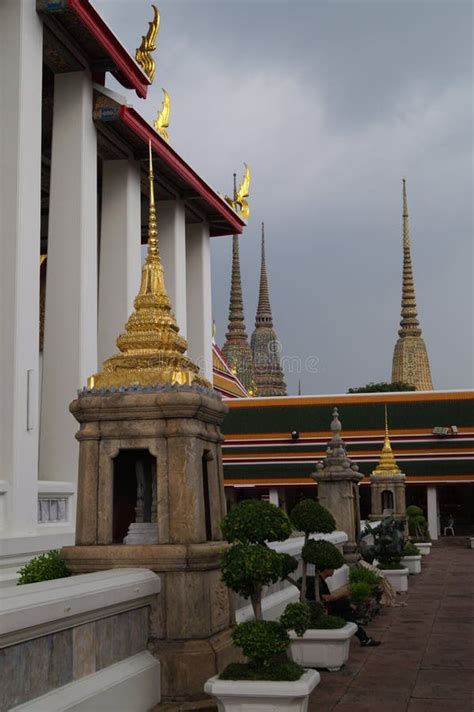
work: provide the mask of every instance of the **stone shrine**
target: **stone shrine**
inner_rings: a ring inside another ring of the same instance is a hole
[[[316,464],[316,471],[310,476],[318,483],[318,498],[321,504],[329,510],[335,519],[337,529],[347,532],[348,540],[344,547],[344,554],[347,561],[352,562],[358,558],[356,552],[360,526],[360,510],[358,484],[363,477],[358,471],[359,467],[347,457],[344,442],[341,437],[342,426],[339,418],[338,409],[334,407],[331,427],[332,437],[328,445],[326,458]]]
[[[370,476],[371,500],[371,513],[368,517],[372,520],[379,520],[385,516],[392,516],[397,519],[402,519],[406,517],[405,476],[398,467],[393,454],[389,437],[387,413],[387,409],[385,405],[385,437],[379,463]]]
[[[200,373],[198,368],[185,354],[187,343],[180,334],[164,283],[163,269],[159,255],[150,147],[150,199],[148,251],[135,308],[117,342],[120,353],[105,361],[101,371],[89,379],[88,387],[82,390],[69,408],[81,426],[77,436],[79,443],[79,469],[76,546],[62,548],[62,555],[73,574],[123,567],[146,567],[161,575],[161,591],[154,601],[149,648],[160,660],[162,672],[162,702],[201,698],[204,681],[222,669],[236,653],[229,637],[234,614],[229,592],[220,579],[219,552],[222,547],[220,524],[225,511],[220,426],[228,408]]]

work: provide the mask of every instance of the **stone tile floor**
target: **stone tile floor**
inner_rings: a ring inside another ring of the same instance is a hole
[[[361,648],[357,640],[353,637],[350,657],[346,666],[337,672],[321,672],[321,682],[311,696],[307,712],[474,712],[474,550],[468,549],[465,538],[457,547],[441,541],[433,545],[431,554],[423,558],[422,574],[409,577],[409,593],[396,597],[400,601],[406,601],[406,606],[383,610],[366,628],[370,635],[383,641],[378,648]]]

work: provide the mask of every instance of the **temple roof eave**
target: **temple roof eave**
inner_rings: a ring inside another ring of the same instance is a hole
[[[241,234],[247,222],[235,212],[226,202],[155,130],[133,107],[121,102],[119,97],[114,98],[108,90],[102,91],[100,87],[95,87],[93,116],[102,140],[107,143],[107,149],[110,158],[119,158],[133,157],[139,160],[145,159],[148,142],[151,141],[156,167],[157,179],[167,181],[171,189],[170,198],[173,193],[184,201],[187,209],[195,215],[197,223],[199,215],[209,223],[211,237],[224,235]]]
[[[134,90],[140,98],[146,98],[148,87],[151,81],[93,6],[88,0],[61,0],[52,4],[49,0],[36,0],[36,9],[49,29],[60,43],[66,40],[68,47],[67,55],[72,65],[63,67],[61,71],[72,71],[82,69],[79,54],[86,59],[92,71],[109,71],[123,87]],[[73,51],[77,47],[78,53]]]

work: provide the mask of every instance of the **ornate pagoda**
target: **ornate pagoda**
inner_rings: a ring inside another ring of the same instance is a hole
[[[265,244],[264,225],[262,221],[261,248],[261,264],[259,298],[256,315],[255,328],[251,338],[251,345],[256,396],[260,397],[277,396],[285,396],[287,392],[279,357],[281,350],[281,344],[273,328],[273,322],[270,301],[265,255]]]
[[[332,514],[336,522],[337,529],[347,533],[348,539],[343,549],[345,557],[348,562],[355,562],[358,557],[356,553],[360,526],[360,506],[358,486],[363,477],[357,464],[347,457],[345,443],[341,436],[342,426],[337,408],[334,408],[330,428],[332,435],[327,447],[326,456],[323,460],[317,463],[315,472],[310,475],[318,483],[318,499]]]
[[[238,236],[234,234],[232,248],[232,269],[229,312],[229,320],[225,343],[222,349],[222,353],[228,365],[238,378],[248,392],[252,391],[253,385],[253,374],[252,355],[245,324],[240,267],[239,242]]]
[[[399,337],[394,349],[392,369],[392,382],[403,382],[413,386],[418,390],[433,390],[428,354],[417,315],[417,309],[411,255],[406,188],[406,180],[403,178],[403,276],[400,330],[398,331]]]
[[[405,480],[405,476],[397,465],[392,449],[389,436],[388,425],[387,408],[385,405],[385,435],[379,463],[370,475],[371,497],[371,513],[369,519],[378,520],[385,516],[391,516],[402,520],[406,515]]]
[[[209,382],[200,375],[197,365],[185,355],[187,344],[179,332],[164,281],[164,273],[159,252],[150,146],[150,200],[147,257],[142,269],[141,286],[123,334],[116,340],[120,352],[107,360],[69,407],[79,424],[79,463],[76,546],[62,548],[62,555],[73,574],[127,566],[148,568],[161,576],[161,591],[156,599],[149,648],[162,663],[162,702],[180,701],[201,695],[205,679],[219,671],[232,654],[230,630],[233,620],[233,606],[229,592],[221,580],[218,560],[223,545],[220,527],[225,508],[220,426],[228,409]]]

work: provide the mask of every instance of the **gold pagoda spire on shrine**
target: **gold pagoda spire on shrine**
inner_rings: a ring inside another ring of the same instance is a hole
[[[378,464],[371,474],[376,475],[386,475],[401,474],[401,471],[396,462],[393,453],[389,437],[387,411],[387,407],[385,404],[385,434],[383,447],[381,453],[380,459]]]
[[[417,311],[409,232],[409,222],[406,187],[406,180],[403,178],[403,272],[400,327],[398,332],[399,338],[394,349],[392,368],[392,382],[401,382],[409,384],[419,390],[433,390],[428,354],[425,343],[421,335],[422,331],[417,316]]]
[[[105,361],[100,372],[91,378],[88,385],[93,388],[114,388],[136,386],[149,386],[171,384],[188,385],[195,383],[211,388],[210,383],[199,375],[199,368],[185,354],[187,342],[179,333],[179,328],[171,308],[171,302],[165,287],[163,266],[160,259],[154,193],[154,183],[151,142],[149,142],[149,191],[148,252],[142,271],[140,290],[134,302],[134,309],[125,326],[125,331],[116,340],[120,352]]]

